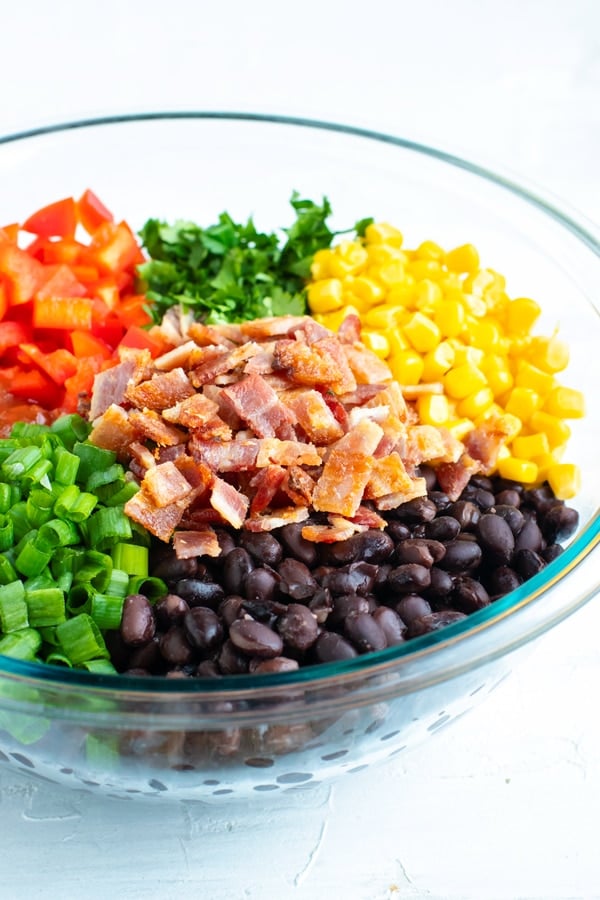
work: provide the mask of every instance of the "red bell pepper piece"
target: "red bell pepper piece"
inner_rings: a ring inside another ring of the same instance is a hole
[[[8,288],[9,305],[18,305],[29,301],[43,282],[45,277],[44,267],[26,252],[10,242],[0,242],[0,276],[4,276],[4,281]]]
[[[113,221],[113,215],[90,189],[87,189],[77,202],[77,214],[79,220],[90,236],[93,235],[102,224]]]
[[[78,360],[96,357],[100,359],[107,360],[111,358],[113,351],[105,342],[86,331],[76,330],[70,333],[70,337],[74,355]]]
[[[12,379],[10,387],[11,393],[16,397],[37,402],[49,409],[53,408],[60,402],[61,392],[59,388],[38,369],[18,372]]]
[[[134,234],[125,222],[118,223],[106,222],[94,234],[91,244],[91,261],[96,262],[100,268],[107,272],[116,273],[130,266],[143,262],[144,258]]]
[[[77,222],[75,201],[70,197],[55,202],[36,211],[23,224],[22,229],[45,238],[55,237],[73,238]]]
[[[30,330],[22,322],[4,321],[0,323],[0,357],[9,349],[15,348],[22,343],[30,340],[31,334]]]
[[[62,386],[66,379],[70,377],[76,373],[78,366],[78,361],[68,350],[60,348],[49,353],[42,352],[35,344],[24,343],[19,346],[21,351],[58,385]]]
[[[121,340],[119,346],[138,349],[148,349],[154,358],[165,351],[165,343],[160,339],[155,337],[148,332],[136,325],[132,325],[128,329],[126,333]]]
[[[70,268],[65,265],[60,265],[56,267],[46,267],[46,272],[49,277],[38,289],[36,293],[36,298],[50,298],[57,297],[61,298],[76,297],[84,297],[87,293],[87,288],[78,281]]]
[[[33,323],[36,328],[63,329],[69,330],[76,329],[90,330],[92,326],[92,311],[93,305],[92,300],[86,297],[41,297],[37,295],[34,300],[33,311]]]

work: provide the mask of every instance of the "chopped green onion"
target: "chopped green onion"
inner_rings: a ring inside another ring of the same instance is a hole
[[[50,561],[52,554],[52,550],[37,536],[34,540],[25,544],[15,560],[15,567],[20,573],[30,577],[40,574]]]
[[[66,617],[64,592],[58,588],[48,587],[25,591],[25,601],[28,613],[29,623],[32,627],[41,627],[57,625],[65,621]]]
[[[66,609],[72,615],[76,615],[83,612],[90,614],[92,596],[97,592],[90,584],[83,584],[75,584],[68,593],[66,603]]]
[[[0,513],[0,551],[8,550],[13,545],[14,539],[14,528],[13,521],[10,517],[3,513]]]
[[[52,463],[50,459],[46,458],[42,458],[31,466],[21,477],[24,482],[31,485],[40,484],[47,487],[47,476],[52,470]]]
[[[35,465],[43,459],[42,451],[36,446],[16,448],[2,464],[2,472],[7,479],[16,479],[20,478],[24,475]]]
[[[72,451],[80,460],[80,465],[78,475],[79,481],[85,483],[92,473],[97,471],[104,470],[116,462],[116,454],[112,451],[97,447],[89,442],[74,444]]]
[[[124,596],[119,597],[95,592],[90,599],[90,608],[89,613],[99,628],[103,631],[111,629],[118,629],[121,623],[124,601]]]
[[[129,580],[129,574],[121,569],[113,568],[110,574],[110,579],[105,589],[106,594],[122,597],[127,595]]]
[[[79,533],[75,525],[71,522],[55,518],[44,524],[39,530],[39,536],[44,541],[52,548],[63,547],[79,543],[80,539]]]
[[[26,501],[19,501],[7,512],[13,522],[14,536],[15,541],[21,540],[23,536],[31,530],[31,526],[28,518]]]
[[[63,447],[58,447],[55,452],[55,481],[62,485],[68,486],[74,484],[76,480],[80,463],[79,458]]]
[[[123,505],[141,489],[135,481],[125,481],[123,485],[116,493],[103,497],[102,499],[105,504],[109,506],[114,506]]]
[[[14,423],[11,430],[11,437],[16,438],[25,439],[29,442],[33,443],[37,443],[37,439],[42,437],[48,433],[48,426],[42,424],[30,422],[21,422],[23,421]]]
[[[98,498],[92,494],[80,491],[79,487],[73,484],[65,487],[60,496],[57,500],[54,507],[54,513],[57,517],[69,519],[74,522],[82,522],[87,519],[97,504]]]
[[[17,580],[0,587],[0,630],[6,634],[18,631],[27,627],[29,623],[28,621],[27,606],[25,600],[25,588],[21,581]]]
[[[51,519],[54,502],[54,498],[51,492],[41,489],[33,489],[29,495],[26,502],[27,516],[32,528],[38,528],[50,519]]]
[[[70,590],[73,582],[73,577],[72,573],[68,572],[64,572],[57,577],[56,582],[57,587],[65,594]]]
[[[67,449],[71,451],[75,443],[86,440],[90,432],[90,425],[80,416],[76,414],[70,414],[62,416],[53,422],[50,427],[50,431],[58,436]]]
[[[0,585],[6,585],[13,581],[17,580],[18,576],[16,571],[7,556],[1,553],[0,558]]]
[[[86,661],[81,664],[81,668],[83,668],[90,672],[98,674],[117,674],[117,670],[109,659],[94,659]]]
[[[110,548],[115,542],[127,540],[133,536],[130,521],[122,510],[115,507],[102,508],[92,515],[87,524],[88,528],[89,544],[99,549]]]
[[[37,652],[41,646],[42,640],[37,630],[30,628],[23,628],[23,629],[6,635],[0,638],[0,654],[23,660],[33,660]]]
[[[52,626],[42,626],[38,628],[39,633],[42,639],[43,643],[52,647],[58,647],[58,639],[56,635],[56,625]]]
[[[20,491],[17,485],[15,484],[0,483],[0,513],[7,513],[12,507],[16,503],[20,500]]]
[[[118,569],[124,570],[129,576],[142,576],[146,577],[148,574],[148,561],[149,557],[148,548],[133,544],[125,543],[118,543],[112,548],[111,553],[114,566]]]
[[[102,591],[106,590],[109,582],[112,569],[112,562],[111,557],[96,550],[86,550],[75,573],[74,581],[77,583],[84,582],[88,582],[97,590]]]
[[[98,488],[104,486],[124,481],[124,469],[120,464],[116,463],[104,469],[92,472],[86,482],[85,488],[87,491],[95,493]]]
[[[130,578],[128,588],[128,594],[134,594],[139,593],[144,595],[151,603],[155,602],[168,594],[168,589],[166,584],[162,579],[155,577],[141,577],[134,577]]]
[[[62,650],[75,666],[91,659],[102,658],[108,658],[109,654],[99,629],[95,622],[89,615],[82,613],[57,626],[57,636]]]
[[[71,660],[64,654],[59,651],[53,651],[48,653],[45,659],[45,663],[71,668],[73,667]]]

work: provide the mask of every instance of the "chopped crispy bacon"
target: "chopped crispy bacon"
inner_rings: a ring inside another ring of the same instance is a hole
[[[126,502],[124,509],[126,515],[164,542],[169,541],[175,529],[182,519],[187,504],[186,500],[180,500],[162,508],[157,507],[148,491],[142,489]]]
[[[96,374],[94,381],[89,416],[92,421],[96,419],[101,415],[113,404],[117,405],[122,402],[128,385],[137,365],[136,359],[132,356],[112,367]]]
[[[128,448],[130,454],[139,464],[142,469],[147,469],[156,466],[156,459],[150,450],[142,444],[136,441],[134,441]]]
[[[413,478],[411,489],[405,492],[398,492],[386,495],[378,498],[374,501],[376,508],[384,511],[396,508],[407,501],[426,495],[427,491],[426,483],[424,478]]]
[[[303,527],[302,532],[302,537],[309,541],[317,543],[335,543],[346,540],[356,533],[367,530],[369,526],[358,524],[340,516],[330,515],[328,518],[329,525],[308,525]]]
[[[369,480],[365,488],[364,496],[368,499],[372,499],[385,496],[394,493],[403,493],[413,489],[413,481],[408,474],[400,456],[393,451],[388,456],[375,459]]]
[[[331,331],[310,317],[307,317],[298,328],[292,329],[292,332],[296,340],[304,341],[310,345],[323,338],[331,336]]]
[[[411,427],[407,431],[404,459],[408,468],[414,468],[425,462],[436,460],[446,462],[455,461],[449,458],[450,449],[447,443],[443,438],[439,429],[430,425],[419,425]],[[462,446],[459,451],[462,452]]]
[[[312,496],[315,485],[315,481],[304,469],[299,466],[292,466],[285,470],[285,476],[281,486],[282,491],[290,498],[295,505],[300,506],[309,506],[312,501]]]
[[[488,475],[496,466],[499,451],[509,436],[513,433],[511,426],[504,416],[493,416],[466,434],[464,441],[464,445],[471,458],[480,463],[480,471]]]
[[[153,441],[160,446],[171,446],[176,444],[185,443],[186,437],[185,433],[171,425],[167,424],[157,412],[153,411],[142,412],[138,411],[132,411],[129,415],[129,420],[137,435]]]
[[[373,510],[364,506],[360,506],[356,515],[349,520],[356,524],[363,525],[370,529],[383,529],[387,524],[386,520],[381,517]]]
[[[327,445],[342,437],[344,430],[325,401],[322,394],[314,390],[296,389],[282,393],[281,398],[285,405],[291,410],[308,439],[318,445]]]
[[[337,333],[340,341],[343,343],[353,344],[361,340],[361,325],[360,318],[354,314],[349,314],[343,321],[339,327]]]
[[[267,317],[241,323],[239,327],[243,335],[254,340],[260,340],[281,335],[285,335],[301,327],[308,317],[302,316],[289,316]]]
[[[237,415],[250,426],[259,437],[278,437],[287,438],[289,434],[289,427],[295,423],[295,417],[281,402],[276,393],[260,375],[251,375],[245,377],[240,381],[223,389],[222,394],[230,403]]]
[[[126,454],[130,445],[135,440],[136,431],[128,413],[121,407],[115,404],[111,404],[106,411],[93,422],[91,433],[89,437],[90,442],[100,447],[112,450],[120,456]]]
[[[297,465],[316,466],[321,464],[321,458],[314,445],[302,443],[298,441],[280,440],[276,438],[268,438],[260,441],[260,445],[255,465],[259,468],[273,464],[285,466]]]
[[[150,379],[139,384],[128,388],[125,393],[125,399],[137,408],[157,410],[161,411],[195,394],[192,384],[182,368],[176,368],[166,372],[154,374]]]
[[[274,341],[271,346],[267,347],[262,343],[260,352],[255,354],[249,358],[244,367],[244,373],[249,375],[253,374],[265,375],[273,373],[274,349]]]
[[[256,461],[260,445],[260,440],[254,438],[246,441],[231,441],[227,442],[207,441],[202,440],[193,435],[189,444],[193,458],[203,462],[215,472],[236,472],[252,470],[256,468]]]
[[[391,382],[390,384],[382,386],[380,391],[366,401],[365,405],[370,406],[386,405],[389,406],[391,414],[402,422],[406,422],[409,411],[401,389],[397,382]]]
[[[177,558],[184,559],[202,556],[217,557],[221,554],[221,548],[216,533],[210,525],[206,525],[203,529],[199,529],[191,531],[185,531],[181,530],[175,533],[173,540],[173,545]]]
[[[199,322],[191,322],[187,329],[187,333],[197,346],[202,347],[219,344],[227,348],[233,348],[236,344],[240,344],[243,339],[239,326],[235,325],[228,326],[224,325],[216,326],[208,326]]]
[[[155,368],[160,371],[169,371],[176,368],[186,366],[192,352],[196,347],[195,341],[189,341],[168,351],[155,359],[154,364]]]
[[[250,515],[255,516],[261,513],[266,509],[270,507],[272,501],[281,487],[287,471],[282,467],[273,465],[266,468],[260,469],[250,482],[254,492],[250,505]]]
[[[403,460],[405,455],[404,451],[407,428],[399,419],[394,416],[390,415],[386,421],[381,424],[384,434],[374,454],[376,458],[383,458],[396,449]]]
[[[210,497],[210,505],[233,527],[238,529],[241,528],[248,512],[249,502],[248,498],[234,487],[220,478],[215,477],[213,481]]]
[[[358,343],[351,344],[343,344],[342,347],[348,362],[350,368],[358,384],[373,384],[390,381],[392,380],[392,374],[386,363],[362,345]]]
[[[192,488],[190,484],[175,464],[169,461],[155,466],[147,470],[141,486],[150,496],[157,507],[163,508],[177,501],[182,500],[190,495]]]
[[[356,382],[348,365],[339,341],[334,336],[327,338],[321,338],[310,345],[294,340],[277,341],[274,352],[274,368],[284,371],[290,379],[300,384],[313,385],[326,385],[336,394],[342,394],[355,390]]]
[[[323,468],[323,472],[316,485],[313,495],[313,505],[316,510],[330,512],[350,517],[356,514],[363,496],[364,490],[369,480],[374,463],[373,454],[383,434],[382,428],[370,420],[364,420],[335,444]]]
[[[195,497],[201,496],[204,491],[213,484],[214,473],[208,466],[186,454],[182,454],[174,460],[174,464],[190,485],[194,489]]]
[[[305,507],[285,507],[285,508],[274,510],[271,514],[260,516],[255,516],[246,520],[244,524],[244,529],[254,532],[270,531],[284,526],[288,524],[297,523],[305,520],[309,515],[309,510]]]
[[[207,440],[212,438],[224,441],[232,440],[232,429],[217,414],[218,404],[201,393],[193,393],[195,394],[172,407],[163,411],[163,417],[169,422],[182,425],[201,434],[202,438]]]
[[[363,407],[357,406],[351,409],[349,417],[349,427],[350,429],[364,419],[370,419],[375,422],[382,423],[388,419],[390,410],[388,406],[365,406]]]
[[[443,463],[436,467],[436,474],[441,490],[447,494],[450,500],[457,500],[469,481],[471,475],[480,471],[480,466],[465,454],[458,462],[451,462]]]

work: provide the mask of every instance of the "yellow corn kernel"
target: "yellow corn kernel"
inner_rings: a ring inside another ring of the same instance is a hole
[[[554,377],[550,374],[525,361],[521,361],[518,365],[515,381],[516,386],[521,387],[528,387],[532,389],[542,397],[548,394],[555,385]]]
[[[345,319],[350,315],[357,315],[360,319],[360,312],[356,307],[350,304],[347,304],[340,309],[327,314],[327,321],[326,326],[333,331],[337,331]]]
[[[369,311],[372,307],[369,303],[358,296],[349,288],[344,290],[343,295],[343,301],[344,305],[352,305],[358,310],[361,316]]]
[[[389,329],[397,327],[405,317],[406,311],[403,306],[395,305],[390,305],[386,304],[373,307],[366,312],[362,318],[363,324],[372,329],[381,330]]]
[[[583,417],[585,413],[585,401],[582,393],[578,390],[562,386],[556,386],[550,391],[545,400],[543,408],[544,411],[560,418],[575,419]]]
[[[510,451],[506,445],[507,444],[502,444],[498,450],[497,459],[497,463],[503,460],[511,457]]]
[[[357,265],[350,259],[345,257],[340,254],[334,254],[329,262],[329,269],[330,273],[333,277],[342,279],[348,275],[357,273],[361,271],[362,267],[363,266]]]
[[[367,263],[368,257],[367,251],[363,246],[361,242],[356,240],[352,241],[347,240],[341,242],[336,248],[336,254],[347,263],[352,266],[352,270],[356,272]]]
[[[407,264],[407,272],[413,276],[418,281],[425,279],[431,279],[436,280],[443,276],[444,272],[439,262],[432,259],[414,259]]]
[[[485,291],[492,288],[496,285],[496,273],[488,269],[482,269],[466,276],[463,284],[463,288],[466,293],[470,293],[482,297]]]
[[[486,386],[470,394],[460,402],[457,409],[459,416],[474,419],[483,414],[488,408],[492,406],[494,399],[492,391]]]
[[[445,299],[438,307],[434,315],[434,320],[444,337],[457,337],[463,330],[466,319],[466,314],[463,304],[456,299]]]
[[[406,257],[400,250],[387,243],[373,244],[369,245],[365,248],[367,253],[369,265],[374,266],[384,265],[391,262],[400,262],[404,265],[406,262]]]
[[[390,346],[387,338],[382,332],[363,329],[361,332],[361,339],[363,344],[381,359],[386,359],[390,353]]]
[[[448,297],[452,295],[452,292],[458,292],[462,294],[462,277],[457,273],[446,271],[442,277],[437,280],[437,282],[444,293]]]
[[[498,461],[498,473],[504,478],[529,484],[536,482],[538,475],[538,468],[535,462],[528,460],[519,459],[511,455]]]
[[[381,285],[372,279],[365,276],[357,276],[353,279],[351,288],[353,293],[371,306],[375,305],[381,302],[385,299],[384,291]]]
[[[485,376],[481,370],[472,363],[468,362],[451,368],[444,377],[444,385],[447,393],[452,397],[459,400],[464,398],[478,390],[486,386],[486,381]]]
[[[414,304],[414,291],[415,281],[413,277],[405,275],[404,280],[400,283],[393,285],[389,288],[387,293],[386,302],[392,305],[401,305],[407,308],[412,308]]]
[[[459,419],[448,422],[445,426],[457,440],[461,440],[475,427],[473,421],[464,417],[463,419]]]
[[[538,432],[524,436],[520,436],[515,438],[512,443],[512,450],[515,456],[520,458],[538,460],[538,458],[550,452],[550,448],[547,435],[543,432]]]
[[[330,278],[317,281],[308,286],[308,302],[312,313],[327,313],[339,309],[343,306],[343,290],[341,281],[336,278]]]
[[[538,410],[534,412],[529,421],[530,426],[536,431],[544,432],[547,436],[550,448],[552,450],[566,442],[570,436],[571,430],[567,423],[560,418],[541,410]]]
[[[581,476],[579,468],[575,464],[567,463],[558,463],[547,470],[546,477],[557,499],[566,500],[573,498],[581,490]]]
[[[410,350],[411,346],[409,342],[405,337],[401,328],[396,327],[387,329],[383,332],[387,338],[391,355],[396,355],[401,352],[406,350]]]
[[[448,341],[454,349],[455,353],[455,365],[471,364],[481,368],[485,356],[484,352],[478,348],[466,345],[459,339],[449,339]]]
[[[523,422],[528,422],[531,417],[538,409],[541,403],[539,396],[533,389],[524,387],[515,387],[510,393],[506,402],[504,405],[506,412],[516,416]]]
[[[481,318],[487,315],[488,311],[487,305],[484,299],[475,294],[469,293],[464,293],[462,301],[466,311],[471,315]]]
[[[334,255],[332,250],[328,249],[317,250],[314,256],[311,266],[311,276],[313,280],[317,280],[329,277],[330,275],[329,262],[332,256]]]
[[[369,268],[369,273],[374,279],[382,284],[384,288],[389,288],[404,282],[405,274],[404,264],[398,260],[394,260],[377,266],[373,266]]]
[[[518,298],[511,301],[508,306],[506,314],[506,326],[510,333],[517,334],[528,334],[532,326],[540,315],[541,310],[538,304],[533,300],[529,298]]]
[[[402,233],[396,228],[387,223],[373,223],[368,225],[365,231],[365,238],[368,244],[377,244],[386,243],[398,248],[402,246],[403,238]]]
[[[496,322],[490,318],[478,319],[472,318],[468,323],[468,338],[471,345],[487,352],[493,352],[497,349],[501,336],[500,328]]]
[[[445,395],[429,393],[419,396],[417,403],[417,409],[420,423],[438,426],[443,425],[448,421],[449,415],[449,406],[448,401]]]
[[[437,381],[441,379],[446,372],[451,368],[455,360],[455,352],[453,347],[446,341],[441,341],[435,348],[427,353],[424,358],[423,380],[427,382]]]
[[[415,257],[418,259],[424,259],[441,260],[444,258],[445,254],[444,250],[439,245],[432,241],[426,240],[418,246],[415,252]]]
[[[388,364],[396,381],[403,385],[411,385],[419,383],[422,376],[423,368],[423,359],[419,354],[412,350],[404,350],[387,359]]]
[[[445,259],[446,264],[450,270],[462,274],[471,274],[476,272],[479,268],[479,255],[477,249],[471,244],[465,244],[455,248],[447,253]]]
[[[440,330],[432,319],[419,312],[415,312],[404,326],[404,332],[414,349],[421,353],[425,353],[433,349],[440,341],[441,337]]]
[[[527,351],[529,360],[540,369],[549,373],[554,374],[564,370],[567,366],[569,362],[569,346],[555,335],[551,337],[536,337],[532,338]]]
[[[433,312],[439,303],[442,302],[443,296],[441,289],[437,283],[428,279],[424,279],[416,284],[414,290],[414,298],[416,308],[424,312]]]
[[[498,355],[493,355],[484,357],[481,363],[481,369],[486,376],[488,385],[496,398],[512,388],[514,383],[513,377],[504,358]]]
[[[563,456],[566,448],[564,445],[549,453],[544,454],[535,458],[535,461],[538,466],[538,476],[539,480],[546,480],[548,471],[552,467],[561,462]]]

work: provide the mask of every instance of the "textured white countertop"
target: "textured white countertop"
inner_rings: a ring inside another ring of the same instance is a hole
[[[600,856],[597,833],[600,816],[600,602],[598,598],[544,638],[510,679],[468,716],[386,767],[361,773],[332,786],[257,803],[209,808],[190,804],[155,806],[67,792],[0,768],[0,898],[8,900],[90,898],[203,898],[219,900],[427,898],[433,900],[587,900],[600,897]],[[307,1],[291,5],[271,0],[224,4],[106,0],[101,4],[32,0],[3,12],[1,132],[108,113],[158,109],[229,109],[285,113],[363,125],[444,146],[487,164],[508,168],[556,194],[592,220],[600,221],[600,6],[597,0],[505,0],[501,3],[472,0],[433,0],[426,4],[381,0],[376,4]]]

